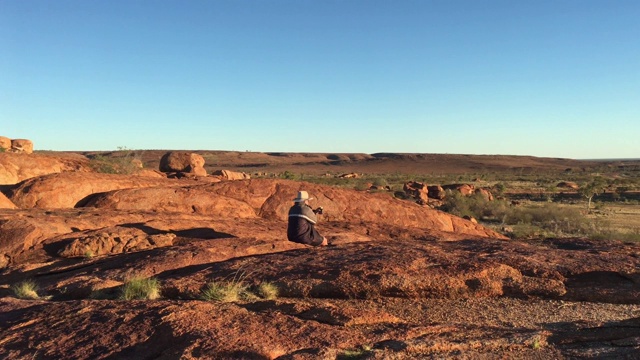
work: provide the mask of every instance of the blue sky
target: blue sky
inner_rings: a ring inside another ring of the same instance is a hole
[[[640,0],[467,1],[247,0],[190,1],[0,0],[0,136],[33,139],[36,150],[112,150],[122,146],[133,149],[167,149],[312,152],[398,152],[526,155],[574,158],[640,158]]]

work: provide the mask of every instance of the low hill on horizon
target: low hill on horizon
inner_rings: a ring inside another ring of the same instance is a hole
[[[96,151],[74,152],[90,157],[98,155],[113,157],[132,155],[141,159],[147,168],[157,168],[161,157],[169,151],[185,151],[197,153],[204,157],[206,170],[221,168],[249,173],[258,172],[279,172],[288,171],[318,175],[326,173],[352,172],[385,174],[394,173],[423,174],[437,174],[441,173],[454,174],[503,172],[520,173],[577,171],[588,172],[600,171],[622,167],[640,167],[640,160],[583,160],[515,155],[481,155],[459,154],[407,153],[314,153],[292,152],[254,152],[207,150],[120,150],[111,152]]]

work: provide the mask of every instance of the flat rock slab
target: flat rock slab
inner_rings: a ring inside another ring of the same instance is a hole
[[[640,335],[640,318],[634,316],[640,309],[637,305],[575,303],[569,306],[559,301],[528,301],[513,299],[482,299],[458,301],[390,299],[382,301],[356,300],[300,299],[231,303],[213,303],[201,301],[122,301],[92,300],[58,302],[30,301],[2,298],[0,302],[0,331],[4,335],[0,344],[0,355],[4,358],[144,359],[148,358],[217,359],[287,359],[348,358],[357,354],[364,358],[384,359],[389,358],[402,359],[455,357],[474,358],[523,358],[554,359],[584,357],[632,358],[640,349],[637,340]]]

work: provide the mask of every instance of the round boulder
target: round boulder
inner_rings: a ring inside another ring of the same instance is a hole
[[[204,167],[205,162],[204,158],[200,155],[194,153],[184,152],[169,152],[161,157],[159,168],[160,172],[192,172],[193,169]]]
[[[23,139],[14,139],[12,140],[11,141],[11,151],[16,152],[29,154],[33,153],[33,143],[31,140]]]

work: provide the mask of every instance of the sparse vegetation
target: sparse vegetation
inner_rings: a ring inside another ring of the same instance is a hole
[[[160,282],[154,278],[133,277],[125,281],[119,298],[122,300],[154,300],[160,297]]]
[[[580,187],[578,191],[580,195],[581,195],[587,199],[587,212],[591,211],[591,203],[594,196],[599,194],[603,192],[607,185],[606,181],[601,177],[597,177]]]
[[[247,293],[247,286],[241,281],[217,282],[213,281],[208,283],[201,293],[201,299],[209,301],[222,302],[236,302],[241,300]]]
[[[360,347],[352,349],[346,349],[335,358],[337,359],[341,359],[345,360],[350,359],[366,359],[372,354],[372,350],[371,346],[365,345]]]
[[[257,291],[258,295],[263,298],[269,300],[271,300],[277,298],[279,294],[279,290],[277,286],[275,284],[268,282],[263,282],[258,286]]]
[[[142,163],[140,159],[140,154],[138,154],[132,150],[125,147],[118,147],[116,152],[113,152],[108,156],[100,154],[89,156],[90,160],[89,166],[95,171],[100,173],[117,174],[135,174],[141,169]]]
[[[40,297],[37,292],[38,286],[34,281],[30,280],[26,280],[16,284],[11,287],[11,290],[14,296],[19,299],[32,300],[39,299]]]
[[[509,206],[507,202],[503,200],[489,201],[480,195],[464,196],[457,192],[448,192],[445,202],[441,209],[458,216],[470,216],[488,223],[498,224],[499,226],[510,225],[513,231],[509,235],[516,237],[549,236],[587,236],[598,231],[597,223],[586,218],[578,209],[554,203],[547,202],[518,207]]]

